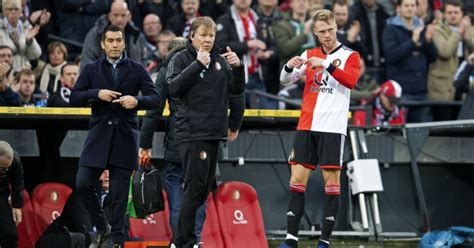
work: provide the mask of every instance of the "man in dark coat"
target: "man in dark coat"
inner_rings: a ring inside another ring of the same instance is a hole
[[[0,228],[0,247],[4,247],[7,248],[16,247],[17,239],[16,227],[22,220],[22,214],[21,209],[23,205],[22,192],[24,186],[22,165],[18,155],[13,150],[11,146],[6,141],[0,141]],[[11,194],[11,204],[10,206],[9,199]]]
[[[123,246],[124,238],[123,230],[131,171],[137,167],[138,143],[138,126],[137,109],[150,109],[156,107],[160,101],[158,93],[151,79],[143,66],[137,62],[127,58],[125,51],[125,33],[119,26],[107,26],[102,36],[101,46],[107,56],[85,66],[78,79],[70,97],[71,106],[86,106],[91,104],[92,114],[89,125],[90,129],[78,165],[76,188],[90,215],[92,222],[99,232],[100,242],[112,242],[117,245]],[[110,228],[105,217],[96,193],[97,182],[104,169],[110,169],[110,191],[109,195],[112,212],[109,222],[111,226],[111,235],[108,235]],[[140,90],[143,96],[137,96]]]
[[[184,173],[184,185],[183,200],[180,212],[177,230],[173,240],[176,247],[192,247],[196,244],[195,225],[196,212],[198,208],[206,199],[215,181],[215,172],[217,164],[217,154],[219,142],[226,139],[228,132],[228,103],[230,94],[239,95],[243,93],[245,85],[244,70],[240,59],[228,46],[223,54],[214,46],[216,30],[216,25],[210,17],[199,17],[191,24],[189,36],[191,40],[184,50],[175,55],[168,66],[167,78],[169,94],[175,101],[176,111],[175,139]]]

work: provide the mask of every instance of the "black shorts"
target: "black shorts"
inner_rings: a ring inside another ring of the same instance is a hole
[[[322,169],[342,169],[342,161],[345,138],[344,135],[336,133],[326,133],[322,132],[298,130],[295,135],[293,147],[290,154],[289,160],[289,164],[299,164],[313,170],[314,170],[318,164]]]

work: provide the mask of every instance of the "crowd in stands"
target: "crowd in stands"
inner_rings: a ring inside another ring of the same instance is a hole
[[[229,46],[243,61],[246,67],[246,92],[256,90],[298,102],[303,94],[303,81],[283,88],[278,79],[282,67],[289,58],[302,53],[305,49],[319,45],[313,34],[311,19],[313,11],[323,8],[333,10],[336,19],[338,40],[343,44],[360,53],[363,66],[358,84],[351,94],[351,105],[366,104],[372,94],[379,92],[383,83],[392,80],[398,83],[402,89],[401,102],[411,103],[406,116],[406,122],[424,122],[440,119],[456,119],[458,115],[421,104],[431,101],[446,102],[468,100],[474,84],[474,74],[472,69],[474,52],[474,2],[467,0],[250,0],[99,0],[82,1],[70,0],[54,1],[2,0],[0,30],[0,106],[68,106],[69,94],[80,71],[86,64],[103,56],[100,47],[100,34],[107,25],[113,24],[124,29],[126,36],[126,51],[129,57],[142,63],[152,75],[157,73],[168,53],[168,45],[174,37],[188,37],[190,24],[197,16],[211,16],[217,23],[216,44],[222,48]],[[247,108],[274,109],[300,109],[295,105],[274,100],[264,96],[247,94]]]

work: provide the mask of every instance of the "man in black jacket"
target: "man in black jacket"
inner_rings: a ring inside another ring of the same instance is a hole
[[[175,139],[180,157],[184,170],[184,189],[183,200],[180,212],[177,231],[174,240],[175,247],[192,247],[197,240],[194,232],[196,212],[197,208],[205,201],[215,180],[215,172],[219,142],[226,139],[228,132],[228,118],[227,114],[229,97],[230,93],[237,95],[244,93],[244,69],[238,56],[228,46],[225,53],[219,55],[219,51],[214,45],[216,26],[210,17],[198,17],[190,26],[190,36],[191,42],[187,43],[186,49],[175,55],[168,66],[167,78],[169,93],[175,101],[176,109]]]
[[[168,91],[168,84],[165,77],[169,60],[178,52],[186,48],[186,39],[179,37],[172,40],[169,46],[170,52],[158,74],[155,84],[162,99],[168,99],[170,113],[168,119],[164,141],[165,150],[164,157],[167,166],[166,171],[166,188],[170,213],[170,223],[173,233],[176,233],[177,224],[182,201],[183,170],[174,138],[175,112],[176,111],[174,99],[169,96]],[[147,158],[151,158],[151,151],[154,132],[159,123],[165,106],[164,101],[162,101],[157,109],[149,110],[144,118],[140,132],[140,150],[139,155],[141,160]],[[233,141],[237,137],[240,127],[245,106],[244,94],[233,96],[229,99],[230,112],[229,117],[228,141]],[[206,214],[206,203],[199,206],[196,219],[196,230],[197,242],[201,242],[201,234]]]
[[[19,157],[8,143],[4,141],[0,141],[0,228],[0,247],[5,248],[9,248],[16,247],[17,239],[16,227],[22,220],[22,214],[21,209],[23,205],[22,191],[24,186],[22,165]],[[10,193],[11,195],[11,205],[9,202]]]

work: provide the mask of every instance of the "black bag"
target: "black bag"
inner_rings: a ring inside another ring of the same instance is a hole
[[[53,222],[46,230],[37,242],[35,246],[37,248],[86,248],[86,238],[84,233],[69,232],[68,228],[64,226],[58,225],[57,223]]]
[[[136,171],[133,177],[132,184],[132,188],[133,200],[135,209],[137,216],[141,217],[145,217],[150,214],[164,210],[164,202],[162,190],[162,185],[160,175],[158,169],[151,165],[141,170]]]

